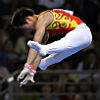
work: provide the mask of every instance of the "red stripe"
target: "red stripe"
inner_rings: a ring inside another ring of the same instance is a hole
[[[46,30],[50,33],[48,34],[66,34],[70,31],[71,31],[76,28],[67,29],[67,30],[64,28],[60,28],[62,29],[50,29]]]

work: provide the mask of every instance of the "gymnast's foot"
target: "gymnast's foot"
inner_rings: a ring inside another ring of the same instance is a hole
[[[39,44],[38,42],[32,41],[28,41],[27,45],[31,48],[34,49],[43,56],[47,55],[46,54],[46,50],[44,49],[44,45]]]

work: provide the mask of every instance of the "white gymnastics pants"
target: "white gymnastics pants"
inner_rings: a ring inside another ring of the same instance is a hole
[[[47,55],[45,54],[50,54],[49,56],[42,59],[40,63],[39,67],[41,70],[45,70],[47,67],[51,65],[59,62],[75,53],[87,47],[91,44],[92,38],[91,32],[87,25],[83,23],[84,24],[81,24],[78,26],[72,31],[71,31],[64,36],[64,37],[59,40],[46,45],[42,45],[38,43],[33,41],[29,41],[28,44],[28,46],[36,50],[43,56]]]

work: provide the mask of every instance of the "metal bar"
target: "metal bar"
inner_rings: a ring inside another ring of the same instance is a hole
[[[0,84],[3,84],[9,77],[17,75],[20,71],[21,70],[17,70],[11,74],[2,80],[1,79]]]
[[[79,73],[77,74],[81,73],[85,73],[83,74],[88,73],[99,73],[99,70],[87,70],[83,71],[71,70],[62,70],[58,71],[54,70],[49,70],[51,71],[45,70],[47,71],[37,71],[37,74],[60,74],[64,73],[62,74],[75,73]],[[16,70],[15,72],[11,74],[7,77],[1,81],[0,80],[0,84],[3,84],[9,77],[14,76],[18,74],[19,74],[20,70]]]
[[[62,74],[75,73],[79,73],[77,74],[82,73],[99,73],[99,71],[97,70],[87,70],[83,71],[71,70],[59,70],[61,71],[51,70],[49,71],[45,70],[47,71],[37,71],[37,74]]]
[[[64,73],[62,74],[71,73],[99,73],[99,71],[97,70],[87,70],[83,71],[71,70],[62,70],[58,71],[54,70],[49,71],[45,70],[47,71],[37,71],[38,74],[45,74],[43,73],[48,74],[60,74]],[[1,84],[3,82],[10,77],[15,75],[19,74],[20,70],[18,70],[14,72],[4,79],[4,80],[0,81]]]
[[[33,84],[31,82],[30,85],[47,85],[45,84],[50,85],[99,85],[100,83],[96,82],[81,82],[77,83],[65,82],[37,82]]]
[[[64,96],[77,95],[77,94],[80,95],[84,95],[82,96],[89,95],[96,96],[96,93],[91,93],[87,92],[85,93],[14,93],[14,95],[19,96],[25,96],[23,95],[28,96],[45,96],[49,95],[50,96],[55,96],[53,95],[58,96]]]

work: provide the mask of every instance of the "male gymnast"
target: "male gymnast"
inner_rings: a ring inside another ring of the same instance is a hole
[[[38,15],[36,15],[32,9],[26,8],[21,8],[14,12],[14,13],[11,20],[11,23],[14,27],[19,28],[29,29],[33,30],[35,29],[36,31],[33,38],[33,41],[28,41],[27,45],[31,48],[30,49],[28,55],[27,60],[25,64],[23,69],[17,78],[18,82],[20,79],[24,79],[20,82],[21,87],[22,85],[26,85],[28,81],[30,81],[34,83],[34,76],[36,73],[37,67],[38,67],[42,70],[44,70],[49,66],[53,64],[57,63],[70,56],[87,47],[91,44],[92,38],[91,32],[88,26],[79,18],[73,15],[73,12],[71,11],[61,9],[57,9],[49,10],[43,12]],[[64,34],[64,37],[59,40],[55,41],[51,43],[47,44],[46,43],[48,39],[50,34]],[[51,54],[48,56],[43,58],[41,57],[48,55],[46,54]],[[23,76],[27,75],[26,76],[26,77]]]

